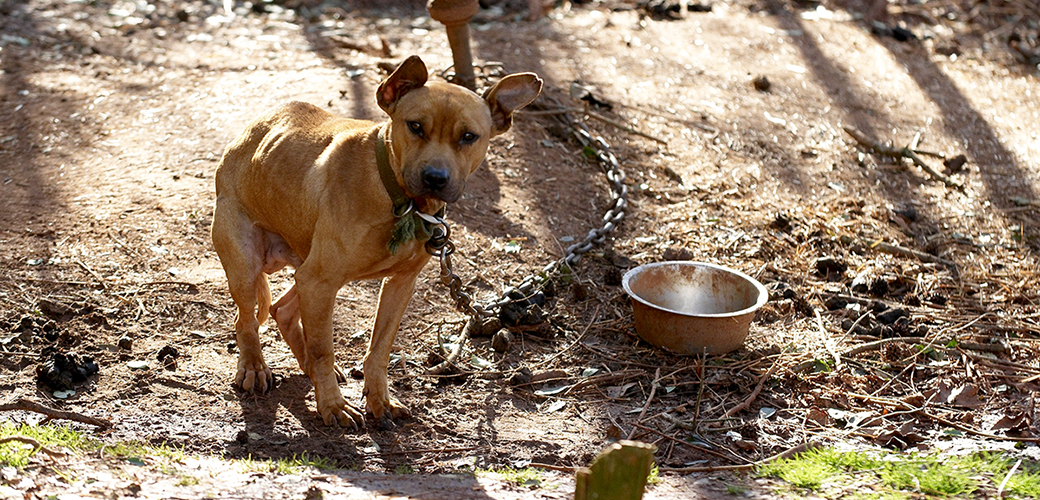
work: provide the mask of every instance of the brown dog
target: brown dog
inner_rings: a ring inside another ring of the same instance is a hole
[[[383,278],[371,342],[363,364],[366,409],[377,419],[408,416],[408,410],[388,394],[387,378],[389,355],[403,314],[413,292],[415,280],[431,256],[425,251],[422,219],[409,210],[433,215],[460,197],[469,175],[483,162],[491,137],[509,130],[513,111],[536,99],[543,82],[532,73],[509,75],[481,96],[459,86],[441,82],[427,82],[428,70],[417,56],[408,57],[377,89],[377,103],[391,118],[384,123],[338,118],[310,104],[291,102],[255,120],[226,150],[216,174],[216,201],[212,231],[213,242],[227,276],[231,295],[238,309],[235,330],[240,351],[236,381],[244,390],[266,392],[272,385],[272,375],[263,358],[257,327],[271,314],[301,367],[313,383],[318,411],[327,425],[364,426],[364,416],[345,402],[336,380],[343,377],[335,362],[332,341],[332,315],[337,292],[348,280]],[[272,306],[267,276],[289,264],[296,267],[295,285]]]

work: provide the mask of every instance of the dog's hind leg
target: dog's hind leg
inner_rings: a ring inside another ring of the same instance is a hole
[[[282,336],[289,346],[301,369],[306,371],[306,358],[307,354],[306,345],[301,319],[299,304],[299,296],[295,284],[271,306],[271,314],[275,319]],[[337,377],[337,381],[341,383],[346,381],[346,375],[337,363],[334,368]]]
[[[235,327],[239,356],[235,383],[245,390],[265,392],[271,388],[273,380],[271,371],[264,361],[258,331],[261,320],[266,320],[271,298],[266,276],[262,271],[264,259],[263,233],[244,212],[236,201],[218,196],[214,212],[212,231],[213,242],[227,277],[230,291],[238,310]]]

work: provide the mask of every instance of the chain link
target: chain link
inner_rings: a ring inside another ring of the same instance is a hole
[[[582,146],[584,155],[597,161],[608,180],[611,198],[610,205],[602,217],[603,225],[592,229],[583,240],[569,246],[564,257],[545,266],[538,275],[531,275],[524,278],[518,286],[507,288],[501,297],[486,306],[474,302],[471,296],[464,291],[461,279],[453,270],[451,259],[456,247],[450,240],[450,228],[442,218],[430,216],[441,226],[426,244],[427,253],[439,258],[441,270],[440,277],[442,284],[446,286],[457,310],[472,317],[489,317],[492,312],[513,300],[510,296],[517,292],[525,296],[530,296],[560,271],[569,272],[591,248],[604,243],[608,234],[614,231],[626,215],[628,189],[624,182],[626,177],[608,143],[600,136],[594,136],[585,123],[573,120],[566,112],[555,116],[570,130],[573,136]]]

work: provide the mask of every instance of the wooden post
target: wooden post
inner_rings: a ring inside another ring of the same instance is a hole
[[[657,448],[653,445],[634,441],[621,440],[611,445],[601,452],[589,467],[580,469],[576,475],[575,500],[641,500],[645,486],[653,464],[653,455]]]

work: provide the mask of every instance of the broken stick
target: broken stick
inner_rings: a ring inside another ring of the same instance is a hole
[[[72,412],[64,411],[48,407],[38,403],[22,398],[20,398],[11,403],[0,405],[0,411],[28,411],[42,414],[52,419],[56,419],[71,420],[96,426],[105,429],[112,427],[112,423],[108,420],[100,419]]]
[[[911,159],[913,163],[924,170],[935,179],[940,181],[949,187],[953,187],[959,189],[963,189],[963,184],[941,173],[923,161],[911,147],[897,148],[885,145],[871,140],[864,134],[858,130],[850,126],[846,126],[842,128],[862,146],[881,156],[896,158],[907,158]]]

